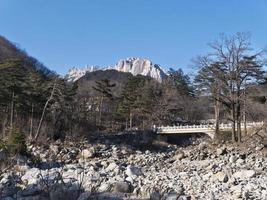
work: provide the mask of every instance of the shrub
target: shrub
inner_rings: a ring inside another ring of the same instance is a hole
[[[6,144],[1,138],[0,140],[0,150],[5,149],[6,149]]]
[[[14,128],[13,131],[12,131],[8,141],[8,151],[12,154],[17,154],[26,155],[27,153],[26,138],[23,132],[16,128]]]

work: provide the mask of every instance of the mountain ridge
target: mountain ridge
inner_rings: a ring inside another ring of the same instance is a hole
[[[150,77],[155,79],[160,82],[162,82],[162,79],[166,76],[166,72],[165,71],[161,66],[157,64],[153,64],[150,60],[144,58],[130,57],[125,59],[121,59],[113,66],[101,67],[96,65],[90,66],[88,65],[83,68],[75,67],[71,68],[68,72],[65,77],[68,81],[72,82],[76,81],[82,77],[87,73],[88,73],[101,70],[116,70],[120,72],[123,72],[130,73],[135,76],[137,75],[141,75]]]

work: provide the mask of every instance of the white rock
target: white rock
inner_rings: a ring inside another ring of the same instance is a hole
[[[223,172],[219,172],[214,175],[214,180],[217,180],[221,182],[227,182],[228,180],[228,176]]]
[[[240,170],[242,171],[238,171],[233,174],[233,177],[239,179],[246,179],[254,177],[256,174],[254,170]]]
[[[26,172],[21,178],[21,179],[24,183],[26,181],[28,185],[33,184],[38,184],[36,183],[40,180],[40,176],[39,176],[41,171],[37,168],[31,168],[30,170],[26,171]]]
[[[81,156],[86,159],[89,158],[93,158],[95,155],[95,149],[93,148],[89,148],[91,149],[85,149],[81,151]]]
[[[106,192],[110,191],[111,187],[112,186],[108,183],[102,183],[98,189],[98,192],[102,193],[100,192]]]
[[[233,163],[238,159],[237,156],[233,155],[231,155],[229,159],[229,162],[232,163]]]
[[[110,163],[106,169],[106,171],[111,172],[109,171],[113,171],[117,168],[119,168],[119,167],[115,162],[111,162],[113,163]]]

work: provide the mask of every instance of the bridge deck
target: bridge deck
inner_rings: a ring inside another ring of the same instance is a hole
[[[213,137],[215,129],[215,126],[213,125],[194,125],[188,126],[162,126],[157,128],[157,134],[161,134],[163,135],[168,134],[172,134],[197,133],[205,133],[209,135],[211,137]],[[262,126],[265,123],[261,122],[252,122],[246,124],[247,128],[248,129],[249,129]],[[232,125],[230,124],[220,124],[220,126],[219,126],[221,131],[227,131],[232,129]],[[244,124],[242,124],[240,129],[244,129]]]

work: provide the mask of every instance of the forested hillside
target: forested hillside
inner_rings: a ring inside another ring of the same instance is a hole
[[[227,86],[223,87],[224,82],[228,77],[220,77],[216,70],[225,70],[221,63],[209,60],[205,57],[199,58],[198,62],[202,67],[195,78],[194,84],[192,84],[189,77],[180,69],[176,70],[170,69],[167,76],[160,82],[150,77],[138,75],[134,76],[129,73],[120,72],[116,70],[101,70],[88,73],[74,82],[69,82],[50,70],[34,58],[3,37],[0,37],[0,96],[1,116],[0,120],[1,134],[4,139],[11,137],[13,132],[19,132],[27,138],[34,140],[47,138],[56,139],[68,137],[75,139],[77,135],[86,137],[103,133],[116,133],[126,130],[139,129],[143,130],[150,129],[155,125],[166,125],[198,123],[202,123],[206,120],[214,118],[214,110],[220,108],[217,118],[220,122],[234,121],[230,117],[232,100],[228,98]],[[263,120],[266,116],[266,87],[263,80],[260,85],[256,82],[249,81],[246,86],[246,106],[241,100],[239,109],[246,109],[246,120],[257,121]],[[258,64],[254,57],[245,57],[245,62],[252,66]],[[244,86],[240,87],[240,98],[244,96]],[[247,68],[252,71],[246,76],[256,76],[251,68]],[[244,111],[239,110],[239,121],[243,115]],[[211,62],[210,64],[204,62]]]
[[[200,119],[200,114],[196,96],[194,94],[193,89],[188,76],[183,74],[182,70],[171,70],[169,76],[160,83],[154,79],[140,75],[134,76],[128,73],[120,72],[115,70],[99,71],[89,73],[74,83],[69,83],[51,71],[35,59],[31,57],[25,52],[1,36],[0,54],[1,70],[0,100],[1,104],[1,128],[2,138],[5,138],[18,130],[26,136],[26,138],[37,139],[49,137],[55,139],[74,136],[77,135],[90,136],[90,134],[115,132],[122,131],[126,129],[150,129],[155,124],[173,124],[183,121],[193,122]]]

